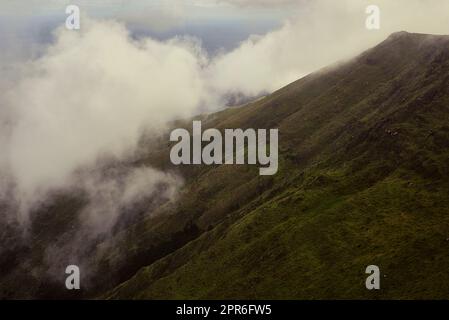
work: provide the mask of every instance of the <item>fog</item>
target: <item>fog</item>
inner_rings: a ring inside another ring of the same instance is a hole
[[[1,164],[3,181],[10,181],[14,186],[20,206],[20,219],[25,221],[29,210],[52,189],[63,188],[72,183],[72,176],[79,167],[93,165],[102,155],[120,159],[133,152],[144,129],[158,131],[171,119],[190,116],[201,102],[204,86],[200,73],[200,58],[194,48],[194,43],[176,39],[163,43],[147,39],[140,41],[131,40],[123,26],[115,22],[101,22],[89,21],[81,33],[71,32],[61,28],[55,33],[55,42],[41,58],[27,63],[20,71],[20,77],[15,86],[2,97],[3,112]]]

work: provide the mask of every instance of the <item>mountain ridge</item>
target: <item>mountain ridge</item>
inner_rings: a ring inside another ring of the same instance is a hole
[[[449,233],[447,199],[449,185],[444,178],[449,171],[448,163],[449,127],[444,120],[448,115],[449,89],[449,37],[399,32],[348,62],[321,70],[297,81],[256,102],[238,110],[225,110],[210,123],[211,127],[271,128],[279,125],[280,139],[280,173],[274,177],[271,186],[257,198],[237,209],[223,221],[185,246],[147,267],[106,295],[110,298],[170,298],[183,299],[206,298],[218,299],[229,298],[304,298],[358,298],[447,298],[447,276],[444,271],[449,262],[445,257],[445,242]],[[379,265],[383,276],[381,292],[370,292],[364,288],[364,269],[371,264]],[[206,170],[214,177],[216,171],[232,169],[215,168]]]

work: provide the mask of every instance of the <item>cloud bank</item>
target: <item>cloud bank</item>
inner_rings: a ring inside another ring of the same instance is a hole
[[[30,62],[21,70],[20,78],[2,97],[1,153],[0,157],[2,181],[9,181],[14,188],[21,206],[20,212],[25,220],[28,211],[51,190],[65,187],[72,181],[71,177],[79,168],[93,165],[100,157],[112,157],[120,159],[134,151],[139,138],[145,129],[157,132],[170,120],[191,115],[201,102],[204,84],[200,75],[202,59],[195,50],[194,43],[178,39],[162,42],[146,39],[139,41],[132,40],[123,26],[111,21],[96,22],[90,20],[80,33],[59,29],[56,33],[54,43],[41,58]]]

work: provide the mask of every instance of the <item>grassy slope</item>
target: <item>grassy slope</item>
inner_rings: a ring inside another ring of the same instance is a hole
[[[449,294],[449,214],[449,160],[449,87],[449,38],[401,33],[392,36],[383,43],[346,64],[310,75],[259,101],[242,108],[226,110],[210,118],[207,125],[220,128],[249,127],[261,128],[280,127],[280,171],[275,177],[259,177],[253,168],[231,166],[199,167],[188,175],[185,199],[193,198],[189,213],[196,203],[195,221],[204,232],[188,244],[142,269],[133,277],[106,295],[111,298],[448,298]],[[371,292],[364,289],[365,267],[370,264],[379,264],[383,275],[380,292]],[[153,228],[150,221],[145,228]]]

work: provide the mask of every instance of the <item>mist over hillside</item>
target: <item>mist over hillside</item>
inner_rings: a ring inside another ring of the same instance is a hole
[[[372,29],[368,25],[371,1],[335,0],[211,0],[181,1],[130,0],[80,1],[81,29],[71,29],[66,25],[68,1],[28,1],[26,5],[12,0],[0,3],[0,299],[447,299],[449,290],[447,246],[449,242],[449,158],[449,2],[445,0],[377,0],[379,24]],[[226,129],[240,133],[242,163],[231,166],[226,160]],[[171,134],[176,129],[193,141],[186,149],[189,162],[175,165],[170,155],[175,145]],[[369,290],[365,282],[367,265],[381,269],[381,289]],[[67,265],[81,269],[81,290],[67,290]],[[273,175],[261,175],[259,156],[273,147]],[[204,165],[202,149],[217,142],[219,161]],[[253,142],[270,130],[270,140]],[[195,124],[201,122],[203,132],[195,132]],[[249,164],[257,145],[257,158]]]
[[[53,201],[36,212],[28,236],[32,241],[17,242],[13,225],[7,225],[1,241],[10,245],[2,250],[1,294],[3,298],[74,298],[78,297],[129,298],[344,298],[446,298],[448,291],[444,284],[449,261],[446,256],[447,220],[449,186],[447,182],[449,129],[446,121],[449,110],[449,37],[401,32],[390,35],[385,41],[343,64],[334,65],[309,75],[261,99],[243,106],[199,117],[207,128],[280,128],[280,166],[278,175],[261,177],[252,166],[214,166],[174,167],[169,160],[168,130],[159,136],[148,136],[140,142],[140,152],[131,160],[110,162],[101,169],[101,181],[91,172],[91,186],[100,200],[94,203],[107,203],[102,195],[130,194],[133,201],[129,202],[124,197],[115,222],[106,234],[86,228],[83,214],[90,206],[82,187],[78,193],[55,193]],[[75,261],[85,270],[84,289],[74,295],[61,287],[64,275],[56,271]],[[389,277],[382,280],[382,292],[368,292],[360,283],[360,274],[366,266],[376,263]],[[133,186],[145,170],[170,173],[155,180],[141,178],[146,194],[125,193],[128,180]],[[168,126],[191,126],[191,120],[187,119]],[[178,191],[174,200],[170,185],[175,185]],[[26,288],[19,284],[25,281],[29,284]]]

